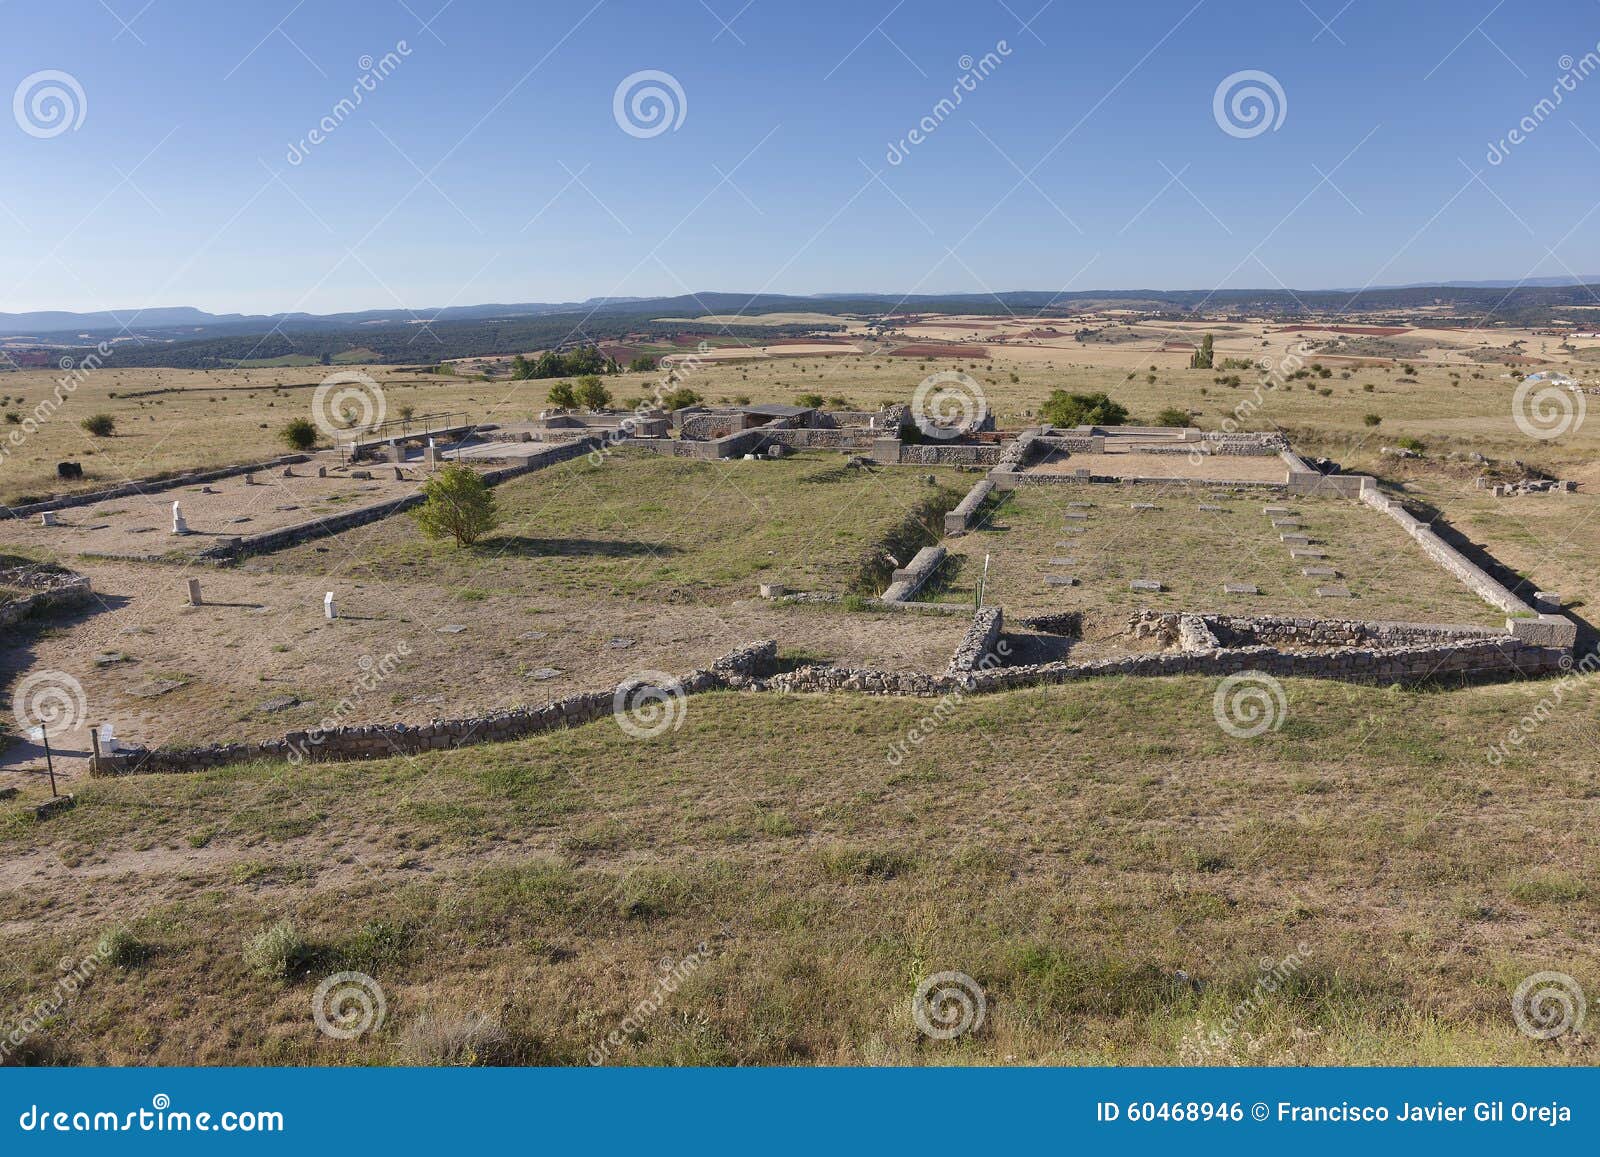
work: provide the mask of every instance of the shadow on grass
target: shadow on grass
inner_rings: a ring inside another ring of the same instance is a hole
[[[600,540],[580,538],[541,538],[517,535],[495,537],[481,544],[477,551],[492,556],[508,556],[528,558],[574,556],[629,558],[649,556],[663,557],[681,554],[682,549],[668,544],[625,540]]]

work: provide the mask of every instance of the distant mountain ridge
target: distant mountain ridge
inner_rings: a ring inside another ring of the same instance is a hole
[[[188,305],[84,312],[58,311],[0,313],[0,338],[69,334],[161,333],[169,340],[180,336],[172,331],[192,327],[208,336],[264,331],[276,327],[305,332],[368,325],[413,325],[419,322],[468,321],[524,318],[563,313],[645,312],[658,307],[665,314],[693,316],[691,312],[814,311],[821,304],[847,309],[851,303],[925,308],[943,303],[997,302],[1027,309],[1068,302],[1141,300],[1186,303],[1209,300],[1221,303],[1280,298],[1289,294],[1284,290],[1135,290],[1019,291],[903,295],[894,293],[864,292],[799,295],[711,292],[664,297],[604,297],[565,302],[490,303],[439,308],[369,310],[337,313],[214,314]],[[1546,277],[1517,280],[1466,280],[1396,286],[1293,291],[1303,299],[1332,294],[1372,294],[1393,291],[1550,289],[1600,284],[1600,274],[1589,277]]]

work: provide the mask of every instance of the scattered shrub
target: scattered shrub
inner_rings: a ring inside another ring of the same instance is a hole
[[[310,947],[289,921],[281,921],[257,933],[246,941],[243,952],[244,963],[249,971],[260,978],[279,980],[286,979],[306,965],[311,957]]]
[[[80,424],[85,431],[96,437],[108,437],[114,434],[115,428],[115,420],[113,416],[103,413],[98,413],[83,419]]]
[[[294,451],[310,451],[317,442],[317,430],[313,422],[301,416],[291,420],[280,430],[280,439]]]
[[[424,1013],[409,1025],[401,1034],[400,1051],[402,1063],[409,1066],[430,1067],[443,1066],[462,1067],[507,1065],[515,1063],[510,1038],[497,1020],[483,1014],[446,1012],[438,1014]]]

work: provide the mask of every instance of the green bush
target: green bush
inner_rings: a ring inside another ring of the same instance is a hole
[[[676,410],[686,407],[700,404],[703,400],[702,396],[689,387],[680,386],[665,396],[662,400],[662,406],[668,410]]]
[[[477,472],[462,464],[449,464],[432,477],[423,486],[424,502],[417,512],[417,521],[423,534],[434,539],[452,538],[458,547],[472,545],[498,525],[499,517],[494,498],[488,486]]]
[[[1375,413],[1368,413],[1363,416],[1363,423],[1368,427],[1376,427],[1381,424],[1382,416]]]
[[[103,413],[98,413],[82,419],[81,427],[91,435],[97,437],[109,437],[115,432],[115,420],[113,416]]]
[[[298,451],[307,451],[312,449],[317,441],[317,429],[313,422],[302,417],[290,420],[280,431],[280,439],[292,449]]]
[[[1112,400],[1103,392],[1090,394],[1070,393],[1060,388],[1052,391],[1039,411],[1047,422],[1058,427],[1070,427],[1082,425],[1115,426],[1126,424],[1129,416],[1127,409]]]
[[[1185,409],[1170,407],[1162,410],[1157,414],[1154,424],[1161,427],[1187,427],[1193,424],[1189,412]]]

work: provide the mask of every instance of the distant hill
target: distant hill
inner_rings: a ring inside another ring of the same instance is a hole
[[[188,306],[87,313],[53,312],[0,314],[0,340],[23,361],[22,352],[67,349],[117,338],[117,364],[209,368],[276,359],[366,361],[413,364],[484,355],[514,353],[641,334],[656,338],[711,331],[744,339],[778,337],[773,328],[695,324],[697,316],[794,312],[885,318],[912,313],[1051,316],[1104,308],[1130,308],[1180,318],[1202,307],[1209,313],[1248,313],[1292,320],[1314,315],[1417,311],[1429,324],[1534,326],[1546,324],[1571,306],[1600,303],[1600,288],[1568,279],[1540,278],[1518,284],[1497,281],[1348,290],[1108,290],[896,295],[891,293],[794,295],[709,292],[654,298],[595,298],[585,302],[485,304],[413,311],[389,309],[335,314],[214,315]],[[817,327],[783,327],[798,332]]]

